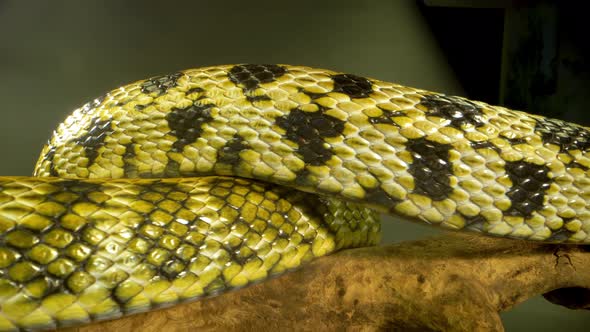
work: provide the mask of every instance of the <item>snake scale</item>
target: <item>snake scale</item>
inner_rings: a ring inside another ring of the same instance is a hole
[[[0,177],[0,330],[53,328],[118,317],[226,292],[291,270],[314,258],[342,249],[379,243],[379,211],[454,230],[470,230],[488,235],[547,242],[590,243],[590,152],[590,131],[587,127],[482,103],[348,74],[297,66],[240,64],[193,69],[140,81],[114,90],[74,111],[57,129],[38,160],[33,177]]]

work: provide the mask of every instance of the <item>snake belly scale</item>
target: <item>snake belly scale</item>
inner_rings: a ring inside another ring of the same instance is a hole
[[[590,244],[590,179],[590,131],[587,127],[482,103],[348,74],[297,66],[240,64],[193,69],[140,81],[114,90],[74,111],[58,128],[42,152],[32,177],[0,177],[0,330],[11,330],[59,327],[112,318],[213,295],[261,281],[298,267],[314,258],[342,249],[379,243],[379,211],[454,230],[467,230],[489,235],[536,241]]]

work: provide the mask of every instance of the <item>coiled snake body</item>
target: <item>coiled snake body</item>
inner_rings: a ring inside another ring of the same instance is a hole
[[[263,280],[340,249],[377,244],[379,237],[378,211],[455,230],[470,230],[490,235],[546,242],[590,243],[590,181],[587,175],[590,164],[590,129],[581,126],[482,103],[332,71],[285,65],[253,65],[245,64],[193,69],[134,83],[114,90],[78,109],[61,124],[43,150],[35,169],[35,177],[2,177],[0,181],[0,330],[58,327],[114,317],[216,294]]]

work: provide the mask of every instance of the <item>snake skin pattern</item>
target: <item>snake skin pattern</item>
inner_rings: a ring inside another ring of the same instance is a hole
[[[476,231],[488,235],[547,242],[590,243],[590,181],[587,175],[590,164],[590,131],[586,127],[477,102],[353,75],[298,66],[241,64],[194,69],[140,81],[112,91],[74,111],[58,128],[43,150],[32,177],[2,177],[0,181],[0,330],[62,327],[144,311],[217,294],[258,282],[298,267],[309,260],[342,249],[379,243],[379,211],[449,229]]]

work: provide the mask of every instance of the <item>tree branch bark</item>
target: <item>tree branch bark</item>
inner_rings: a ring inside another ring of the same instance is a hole
[[[590,252],[583,246],[550,245],[484,237],[468,234],[450,233],[436,238],[385,246],[348,250],[316,260],[299,270],[265,282],[220,296],[152,312],[66,330],[71,331],[180,331],[197,330],[201,331],[304,330],[336,331],[346,329],[364,331],[392,330],[417,331],[503,331],[500,313],[533,296],[546,293],[547,300],[573,308],[590,308]]]

